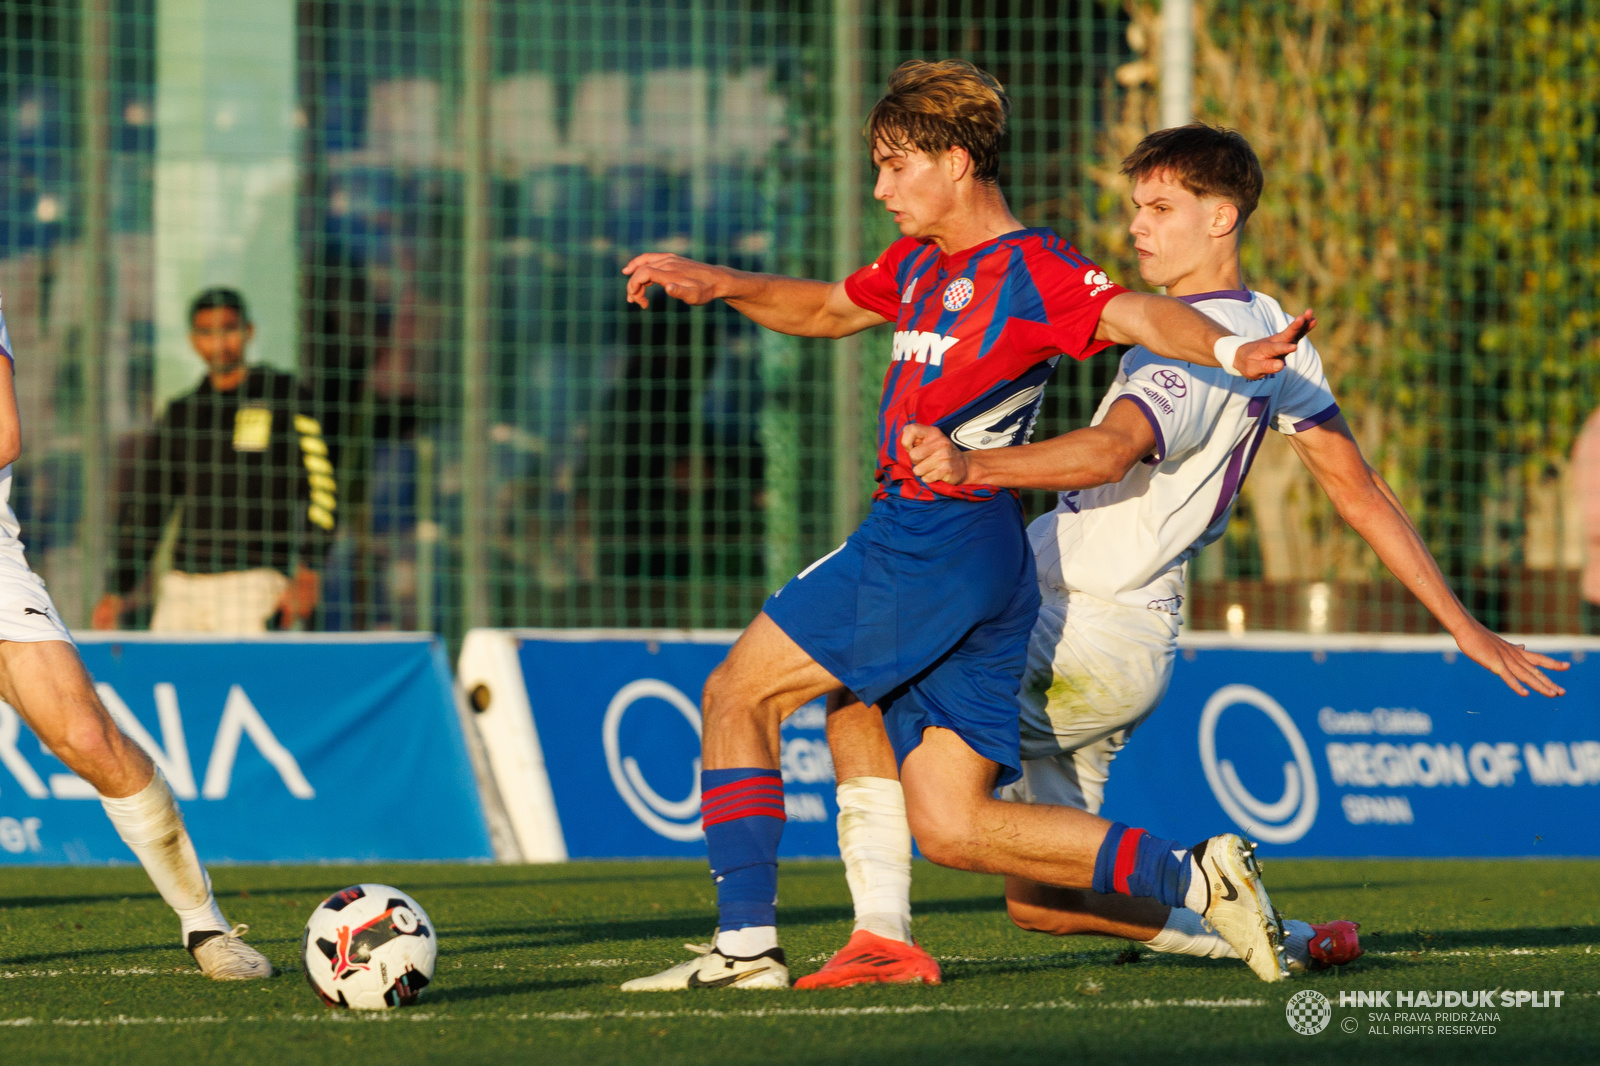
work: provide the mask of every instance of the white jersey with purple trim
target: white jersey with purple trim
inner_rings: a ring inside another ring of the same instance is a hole
[[[1117,483],[1060,494],[1058,508],[1034,521],[1029,529],[1041,583],[1054,590],[1082,592],[1108,602],[1177,614],[1182,602],[1185,562],[1223,533],[1242,482],[1269,426],[1286,435],[1301,432],[1332,419],[1340,411],[1327,383],[1318,353],[1309,341],[1302,341],[1280,373],[1252,382],[1225,372],[1161,358],[1141,346],[1128,351],[1092,422],[1099,423],[1114,403],[1126,400],[1136,405],[1154,428],[1157,449]],[[1182,297],[1236,334],[1256,339],[1279,332],[1293,320],[1272,297],[1244,289]]]

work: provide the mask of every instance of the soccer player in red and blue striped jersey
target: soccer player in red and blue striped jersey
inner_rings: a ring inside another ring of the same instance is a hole
[[[1237,337],[1177,299],[1124,291],[1065,240],[1017,222],[998,186],[999,149],[1009,105],[997,81],[963,61],[903,64],[871,114],[866,133],[878,173],[874,196],[891,212],[903,235],[873,263],[838,283],[756,275],[660,253],[638,256],[625,267],[629,300],[646,308],[651,284],[692,305],[720,298],[764,327],[797,336],[842,337],[891,321],[897,326],[880,409],[878,486],[870,515],[848,541],[775,592],[709,680],[703,696],[703,821],[721,917],[715,942],[691,961],[622,985],[627,990],[788,987],[789,973],[775,933],[776,855],[784,818],[778,736],[782,718],[818,696],[847,692],[880,709],[900,769],[906,817],[925,856],[946,866],[1023,876],[1054,885],[1113,890],[1207,913],[1212,881],[1233,885],[1240,955],[1278,956],[1270,904],[1239,838],[1215,838],[1193,853],[1169,841],[1110,833],[1112,824],[1078,809],[1000,803],[992,793],[1020,775],[1017,691],[1039,598],[1017,493],[990,486],[925,482],[916,476],[900,435],[905,425],[934,425],[964,448],[1002,448],[1026,442],[1046,383],[1061,355],[1084,359],[1111,344],[1141,344],[1157,353],[1253,378],[1276,372],[1313,321],[1307,311],[1276,336],[1255,340]]]
[[[1029,434],[1046,385],[1062,354],[1084,359],[1108,344],[1097,333],[1104,307],[1126,291],[1110,281],[1099,268],[1049,229],[1020,229],[949,255],[935,243],[902,236],[873,263],[846,279],[843,289],[853,304],[897,323],[881,401],[878,464],[881,493],[928,501],[944,497],[986,501],[1006,489],[921,482],[913,473],[898,440],[906,424],[936,425],[967,447],[988,449],[1023,443]]]

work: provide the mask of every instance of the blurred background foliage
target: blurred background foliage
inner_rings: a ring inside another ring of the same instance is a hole
[[[1596,199],[1594,48],[1600,9],[1589,3],[1232,2],[1197,2],[1196,118],[1241,130],[1258,150],[1267,187],[1242,248],[1248,281],[1292,308],[1314,307],[1321,317],[1316,341],[1347,417],[1368,457],[1408,506],[1460,591],[1498,625],[1573,625],[1565,572],[1581,563],[1581,530],[1567,467],[1574,436],[1594,404]],[[1270,584],[1344,583],[1342,629],[1420,628],[1422,620],[1398,607],[1375,556],[1339,522],[1284,440],[1270,434],[1247,481],[1240,513],[1224,545],[1195,566],[1201,581],[1250,576]],[[1136,270],[1123,222],[1129,189],[1115,164],[1157,124],[1159,5],[1132,2],[1126,39],[1137,57],[1115,71],[1096,163],[1092,245],[1127,278]],[[1296,604],[1261,602],[1252,613],[1292,619]]]

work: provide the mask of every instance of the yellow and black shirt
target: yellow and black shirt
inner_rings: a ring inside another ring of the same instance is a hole
[[[194,391],[173,401],[145,441],[118,512],[118,538],[110,589],[124,595],[136,587],[175,508],[183,508],[173,554],[173,569],[189,573],[216,573],[269,567],[288,574],[294,564],[319,569],[336,525],[337,495],[334,461],[317,419],[310,415],[310,395],[291,375],[254,364],[239,389],[219,393],[206,377]]]

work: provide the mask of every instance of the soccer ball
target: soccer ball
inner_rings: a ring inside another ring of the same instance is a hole
[[[412,1004],[433,976],[437,953],[437,937],[427,913],[410,897],[396,888],[379,884],[361,884],[344,889],[321,902],[306,924],[302,952],[305,975],[310,986],[329,1006],[377,1010]]]

